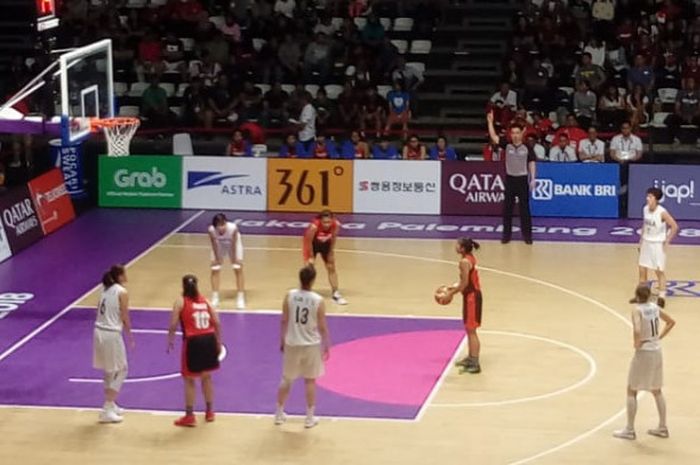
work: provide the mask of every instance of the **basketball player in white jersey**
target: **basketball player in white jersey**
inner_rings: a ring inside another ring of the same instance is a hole
[[[218,308],[220,301],[219,291],[220,287],[220,273],[225,258],[229,257],[236,277],[237,291],[236,308],[241,309],[245,308],[244,280],[243,269],[243,247],[240,232],[236,224],[228,221],[223,213],[219,213],[213,217],[212,224],[208,229],[212,248],[211,259],[211,269],[212,305]]]
[[[312,428],[318,424],[318,420],[315,416],[316,379],[324,373],[324,360],[328,359],[330,347],[330,338],[327,325],[323,298],[311,289],[317,276],[313,266],[306,266],[299,271],[301,288],[289,291],[283,303],[280,348],[283,353],[283,372],[277,399],[277,408],[275,416],[275,425],[282,425],[286,419],[284,408],[293,381],[300,377],[304,377],[307,406],[306,417],[304,424],[305,428]]]
[[[665,304],[665,299],[660,298],[657,304],[650,302],[651,290],[647,285],[639,285],[636,290],[635,294],[637,304],[632,312],[633,338],[635,353],[631,363],[628,377],[627,398],[627,424],[625,428],[614,432],[614,437],[632,440],[636,439],[634,424],[637,408],[637,391],[651,391],[654,397],[659,416],[659,423],[657,428],[648,430],[648,434],[663,438],[669,437],[666,421],[666,403],[662,392],[663,376],[663,362],[660,342],[675,325],[675,321],[661,309]],[[660,329],[660,320],[664,321],[664,327]]]
[[[104,372],[104,385],[105,401],[98,420],[102,423],[118,423],[123,421],[123,411],[115,402],[123,383],[126,379],[128,366],[126,352],[122,335],[122,330],[126,333],[131,348],[135,347],[131,330],[131,326],[128,309],[128,292],[123,286],[127,280],[125,269],[122,265],[114,265],[104,275],[102,280],[103,288],[99,302],[94,330],[94,340],[93,367]]]
[[[648,188],[646,195],[646,204],[643,209],[643,227],[640,241],[639,270],[639,281],[641,285],[647,283],[649,270],[654,271],[657,277],[659,297],[666,298],[666,277],[665,272],[667,247],[678,231],[678,226],[675,220],[659,202],[663,197],[663,192],[657,188]]]

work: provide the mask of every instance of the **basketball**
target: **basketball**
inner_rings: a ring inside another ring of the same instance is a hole
[[[452,298],[450,295],[448,298],[448,286],[442,285],[435,290],[434,297],[436,302],[441,305],[447,305],[451,302]]]

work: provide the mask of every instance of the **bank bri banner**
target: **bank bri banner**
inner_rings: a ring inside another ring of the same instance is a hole
[[[634,165],[630,165],[629,186],[628,217],[633,218],[641,218],[646,196],[646,190],[651,187],[660,188],[664,194],[661,204],[677,219],[700,220],[700,193],[697,189],[700,185],[700,166],[690,165]]]
[[[531,193],[531,208],[533,216],[580,217],[617,218],[619,205],[618,195],[620,187],[619,164],[565,163],[538,163],[536,184],[534,189]]]

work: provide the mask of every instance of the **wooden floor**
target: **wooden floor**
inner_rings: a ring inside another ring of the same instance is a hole
[[[478,253],[485,304],[482,332],[482,374],[462,375],[451,368],[419,421],[343,420],[322,422],[317,428],[306,432],[297,420],[276,428],[269,417],[221,416],[216,423],[184,431],[171,426],[172,416],[129,413],[123,425],[97,425],[94,411],[13,409],[0,410],[0,464],[128,464],[195,463],[220,464],[456,464],[700,464],[700,404],[697,400],[700,378],[696,341],[700,315],[697,298],[671,298],[667,309],[679,322],[664,344],[666,391],[671,438],[665,441],[643,434],[657,419],[651,396],[641,398],[637,422],[638,440],[632,443],[611,438],[611,432],[624,424],[625,377],[632,352],[627,302],[636,281],[636,246],[542,243],[531,246],[486,242]],[[363,314],[459,316],[459,303],[440,308],[431,297],[436,286],[456,279],[456,257],[452,241],[422,240],[340,239],[337,256],[342,289],[351,303],[346,307],[331,306],[331,311]],[[179,278],[186,272],[197,273],[208,291],[208,238],[203,235],[176,234],[128,269],[132,307],[169,307],[179,292]],[[245,237],[248,298],[251,309],[278,309],[286,288],[294,286],[300,261],[299,238],[255,236]],[[700,249],[680,246],[671,248],[669,262],[670,278],[699,280]],[[316,287],[328,297],[328,284],[322,271]],[[224,294],[223,308],[233,307],[233,290]],[[223,282],[232,288],[233,272],[226,270]],[[94,293],[81,303],[91,305],[97,300]]]

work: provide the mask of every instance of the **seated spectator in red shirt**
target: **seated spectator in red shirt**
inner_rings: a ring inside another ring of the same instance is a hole
[[[368,159],[370,154],[369,145],[362,138],[360,132],[355,130],[351,132],[350,139],[344,142],[341,147],[341,157],[345,159]]]
[[[382,97],[377,94],[376,88],[372,87],[368,89],[367,95],[361,104],[362,106],[360,121],[360,128],[363,134],[364,134],[368,126],[375,131],[376,137],[380,137],[386,112],[386,102]]]
[[[494,93],[490,99],[491,107],[494,114],[495,122],[503,127],[507,126],[512,119],[517,108],[517,93],[510,88],[510,84],[507,82],[502,82],[498,92]]]
[[[322,159],[334,159],[339,157],[339,156],[335,142],[326,138],[325,134],[321,133],[317,133],[315,140],[310,147],[309,154],[311,158]]]
[[[227,148],[227,155],[237,157],[252,157],[252,148],[250,143],[244,138],[243,133],[240,129],[236,129],[233,133],[232,139]]]
[[[402,152],[402,158],[405,160],[425,160],[427,157],[427,153],[425,145],[422,144],[419,139],[417,135],[412,135],[404,146]]]
[[[635,38],[635,29],[634,25],[632,21],[628,16],[622,22],[620,26],[618,27],[616,37],[619,43],[628,50],[632,44]]]
[[[573,114],[569,114],[566,118],[566,125],[557,130],[554,135],[554,140],[556,141],[560,140],[560,136],[564,135],[568,138],[569,142],[575,153],[577,149],[579,142],[587,137],[587,133],[579,127],[577,119]]]
[[[541,112],[533,112],[532,115],[534,128],[537,134],[536,135],[537,139],[544,140],[550,135],[554,132],[553,122],[546,116]]]
[[[348,14],[350,18],[353,18],[361,16],[367,11],[368,4],[368,0],[350,0],[348,4]]]
[[[306,152],[302,143],[297,140],[297,135],[291,133],[286,136],[284,144],[281,147],[279,153],[279,158],[308,158],[308,154]]]
[[[138,51],[136,67],[136,72],[140,82],[144,82],[146,75],[159,75],[163,72],[164,66],[162,60],[162,45],[160,40],[154,32],[150,31],[144,35],[138,46]]]
[[[192,27],[203,19],[206,19],[207,14],[200,3],[196,0],[171,0],[165,7],[166,22],[169,24],[168,29],[183,34],[190,32]]]
[[[700,64],[697,55],[691,55],[686,57],[685,61],[683,66],[681,75],[683,83],[689,78],[693,78],[695,82],[700,82]]]
[[[501,162],[504,158],[505,150],[499,146],[488,143],[484,145],[482,154],[484,161],[495,162]]]
[[[245,138],[249,140],[253,144],[265,144],[265,134],[264,130],[262,126],[255,122],[248,121],[240,125],[239,129],[243,132]]]

